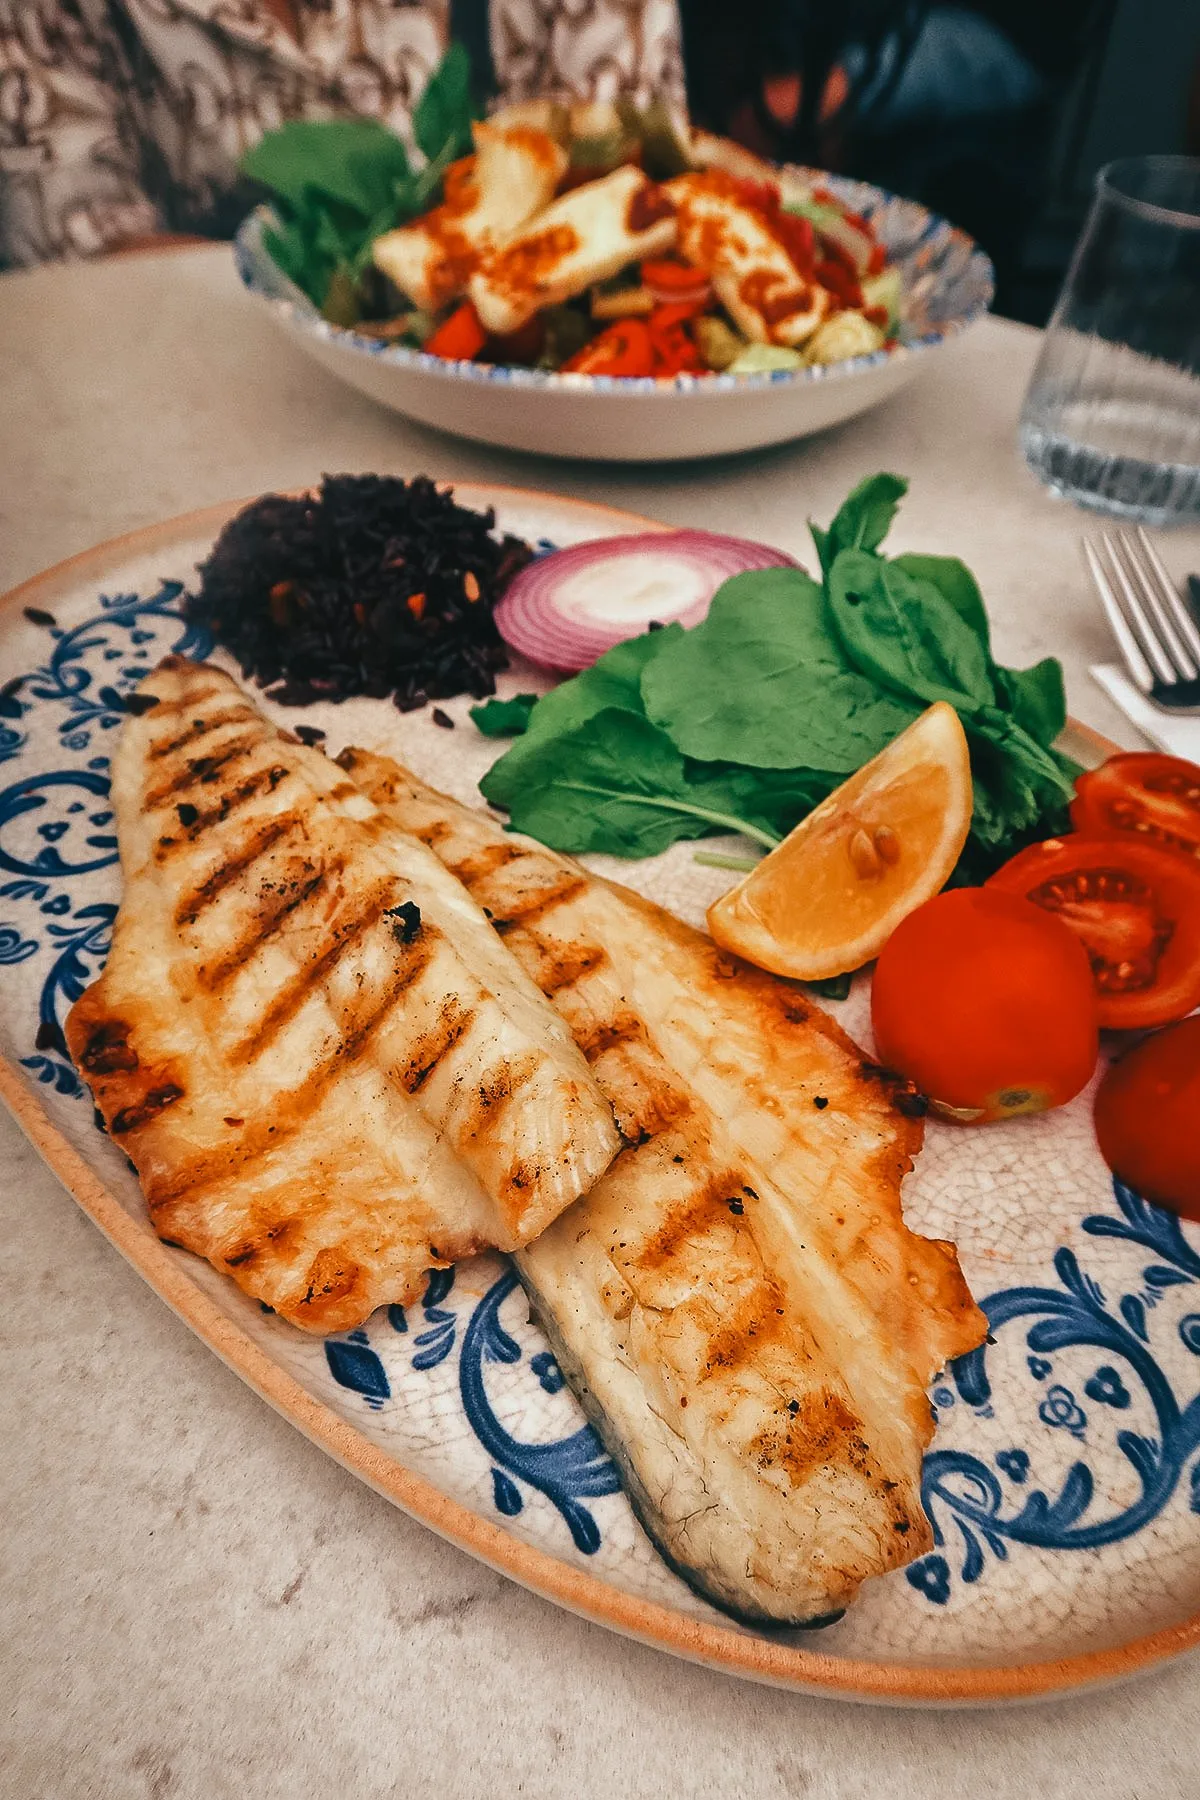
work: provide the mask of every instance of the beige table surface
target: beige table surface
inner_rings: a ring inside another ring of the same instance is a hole
[[[1194,1658],[1104,1694],[1004,1712],[888,1712],[810,1700],[724,1678],[619,1639],[532,1597],[419,1528],[324,1457],[220,1365],[108,1246],[4,1117],[0,1121],[0,1789],[3,1800],[331,1800],[745,1796],[755,1799],[1169,1799],[1200,1794],[1200,1661]],[[417,472],[539,486],[804,549],[806,516],[824,520],[856,479],[884,467],[913,478],[896,545],[961,553],[981,577],[1003,660],[1024,663],[1053,650],[1065,660],[1072,710],[1096,727],[1135,741],[1084,672],[1108,645],[1077,556],[1082,516],[1044,497],[1022,469],[1013,442],[1019,402],[1037,346],[1035,333],[992,321],[936,357],[914,388],[884,407],[815,441],[722,463],[624,469],[501,455],[409,425],[338,384],[287,344],[238,288],[226,252],[208,249],[0,277],[0,588],[113,534],[224,498],[307,483],[326,471]],[[1200,531],[1163,540],[1174,569],[1200,568]],[[41,1333],[51,1308],[58,1326],[51,1355]]]

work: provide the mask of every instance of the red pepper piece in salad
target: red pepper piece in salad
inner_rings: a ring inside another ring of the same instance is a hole
[[[445,319],[425,342],[424,348],[428,353],[450,360],[473,360],[483,348],[487,340],[487,334],[472,304],[466,301]]]
[[[619,320],[602,332],[589,344],[562,365],[563,372],[632,377],[649,376],[657,373],[654,341],[645,319],[633,317]]]

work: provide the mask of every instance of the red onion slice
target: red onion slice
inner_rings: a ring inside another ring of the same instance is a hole
[[[532,662],[555,671],[576,672],[590,665],[616,644],[646,631],[652,622],[694,625],[705,616],[715,591],[731,576],[768,567],[795,566],[795,560],[784,552],[750,541],[694,529],[607,538],[552,552],[529,565],[517,575],[494,610],[495,623],[508,645]]]

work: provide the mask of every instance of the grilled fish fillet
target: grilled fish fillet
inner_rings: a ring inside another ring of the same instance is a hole
[[[70,1012],[66,1039],[115,1140],[134,1161],[159,1235],[197,1252],[296,1325],[322,1333],[359,1325],[380,1303],[415,1299],[426,1268],[492,1245],[512,1250],[539,1232],[602,1174],[621,1145],[611,1111],[562,1020],[502,944],[464,888],[426,847],[384,816],[330,760],[269,724],[232,680],[212,667],[168,657],[138,690],[152,707],[124,723],[112,779],[125,888],[107,968]]]
[[[908,1086],[870,1063],[798,987],[742,964],[653,904],[434,792],[385,759],[352,750],[338,760],[390,817],[430,845],[490,913],[507,946],[561,1010],[630,1143],[594,1189],[516,1256],[517,1267],[562,1365],[623,1473],[633,1505],[664,1557],[703,1596],[747,1621],[790,1625],[821,1623],[847,1606],[862,1581],[925,1553],[933,1538],[920,1501],[921,1456],[934,1430],[925,1387],[948,1360],[979,1344],[986,1331],[950,1245],[917,1237],[902,1222],[898,1188],[922,1141],[921,1104]]]

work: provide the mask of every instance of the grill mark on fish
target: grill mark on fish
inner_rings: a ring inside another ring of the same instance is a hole
[[[581,1029],[573,1032],[577,1044],[590,1065],[609,1050],[623,1044],[646,1041],[646,1031],[642,1022],[634,1013],[620,1013],[610,1020],[601,1022],[590,1029]]]
[[[607,965],[609,959],[606,951],[599,945],[567,945],[556,947],[539,941],[538,948],[544,957],[534,977],[542,992],[549,997],[554,997],[590,974]]]
[[[452,873],[470,890],[479,882],[527,853],[519,846],[508,844],[487,845],[458,861],[446,863]]]
[[[230,1268],[243,1266],[254,1260],[267,1250],[278,1247],[281,1241],[290,1234],[295,1221],[288,1216],[269,1224],[256,1238],[249,1241],[237,1252],[224,1256],[222,1260]]]
[[[140,1100],[119,1109],[108,1122],[109,1133],[113,1136],[121,1136],[146,1124],[183,1097],[184,1091],[183,1087],[173,1082],[169,1082],[146,1092]]]
[[[646,1142],[677,1123],[689,1112],[691,1105],[687,1095],[672,1087],[667,1080],[650,1077],[632,1098],[624,1092],[618,1095],[615,1091],[606,1095],[617,1119],[619,1129],[627,1140],[637,1143]],[[606,1085],[601,1081],[602,1092]]]
[[[728,1370],[755,1354],[768,1339],[786,1334],[786,1323],[782,1315],[783,1292],[771,1277],[762,1276],[709,1337],[704,1356],[703,1379],[718,1370]]]
[[[840,1395],[826,1389],[806,1394],[790,1402],[780,1426],[763,1428],[751,1441],[748,1449],[761,1468],[781,1468],[793,1489],[802,1486],[819,1466],[844,1460],[865,1475],[873,1468],[869,1445],[863,1437],[863,1422]],[[901,1515],[902,1536],[910,1530],[910,1522]]]
[[[274,935],[293,912],[343,872],[343,863],[337,861],[315,871],[304,879],[291,884],[269,905],[265,905],[244,936],[228,948],[220,957],[197,968],[198,984],[211,992],[223,985],[245,964],[260,946]]]
[[[568,901],[579,896],[587,888],[587,879],[582,876],[571,875],[552,887],[532,895],[514,907],[508,908],[504,917],[495,917],[492,922],[495,928],[502,936],[519,926],[528,927]]]
[[[434,849],[448,837],[454,834],[455,828],[452,822],[435,819],[419,827],[413,827],[413,832],[429,849]]]
[[[280,765],[273,765],[268,768],[256,770],[223,795],[215,806],[199,811],[179,837],[159,838],[154,859],[162,866],[176,850],[193,845],[212,825],[223,823],[232,814],[265,790],[272,793],[290,771]]]
[[[210,719],[194,718],[187,729],[170,739],[151,744],[147,750],[147,760],[157,761],[198,740],[201,736],[212,733],[226,725],[245,722],[253,719],[255,715],[251,707],[237,706]],[[195,712],[197,703],[194,698],[189,698],[188,709]],[[209,698],[216,694],[214,689]]]
[[[390,887],[378,887],[368,894],[359,909],[334,927],[330,942],[310,957],[294,978],[279,991],[251,1032],[229,1051],[231,1062],[247,1062],[260,1055],[299,1010],[309,996],[322,984],[339,961],[383,915],[391,895]]]
[[[86,1073],[100,1076],[135,1072],[139,1066],[138,1054],[128,1042],[132,1027],[120,1019],[108,1019],[96,1027],[88,1038],[79,1058],[80,1064]]]
[[[202,884],[180,900],[175,913],[176,926],[194,924],[202,911],[217,898],[224,889],[250,868],[252,864],[301,823],[296,814],[278,814],[257,828],[239,849],[234,852],[207,877]]]
[[[485,1128],[491,1131],[497,1130],[498,1121],[536,1073],[537,1065],[535,1057],[529,1056],[516,1060],[504,1060],[493,1066],[485,1075],[476,1088],[464,1127],[467,1136],[473,1137]]]
[[[358,1059],[406,989],[421,976],[433,953],[424,933],[405,952],[385,989],[373,996],[358,1018],[346,1016],[341,1038],[331,1056],[315,1064],[297,1086],[272,1098],[271,1123],[262,1122],[246,1130],[235,1152],[227,1149],[199,1157],[173,1170],[170,1179],[155,1182],[147,1175],[142,1176],[149,1209],[154,1213],[180,1200],[192,1198],[213,1182],[244,1171],[285,1145],[289,1138],[306,1127],[330,1080]]]
[[[146,812],[157,810],[165,802],[197,785],[213,783],[220,772],[232,762],[241,760],[259,750],[261,741],[257,733],[249,737],[238,739],[211,755],[191,759],[169,779],[146,795],[144,805]]]
[[[474,1013],[462,1008],[452,996],[445,1002],[436,1025],[423,1035],[399,1077],[401,1084],[410,1095],[418,1093],[443,1059],[475,1021]]]
[[[729,1210],[729,1198],[743,1195],[744,1187],[741,1171],[727,1170],[710,1176],[699,1191],[668,1213],[658,1230],[649,1237],[636,1260],[647,1271],[658,1269],[668,1264],[685,1243],[702,1235],[718,1222],[725,1223],[737,1216]]]
[[[362,1273],[360,1265],[351,1258],[344,1257],[337,1248],[330,1247],[319,1250],[307,1273],[307,1288],[299,1304],[309,1306],[315,1300],[325,1302],[346,1297],[356,1286]]]

